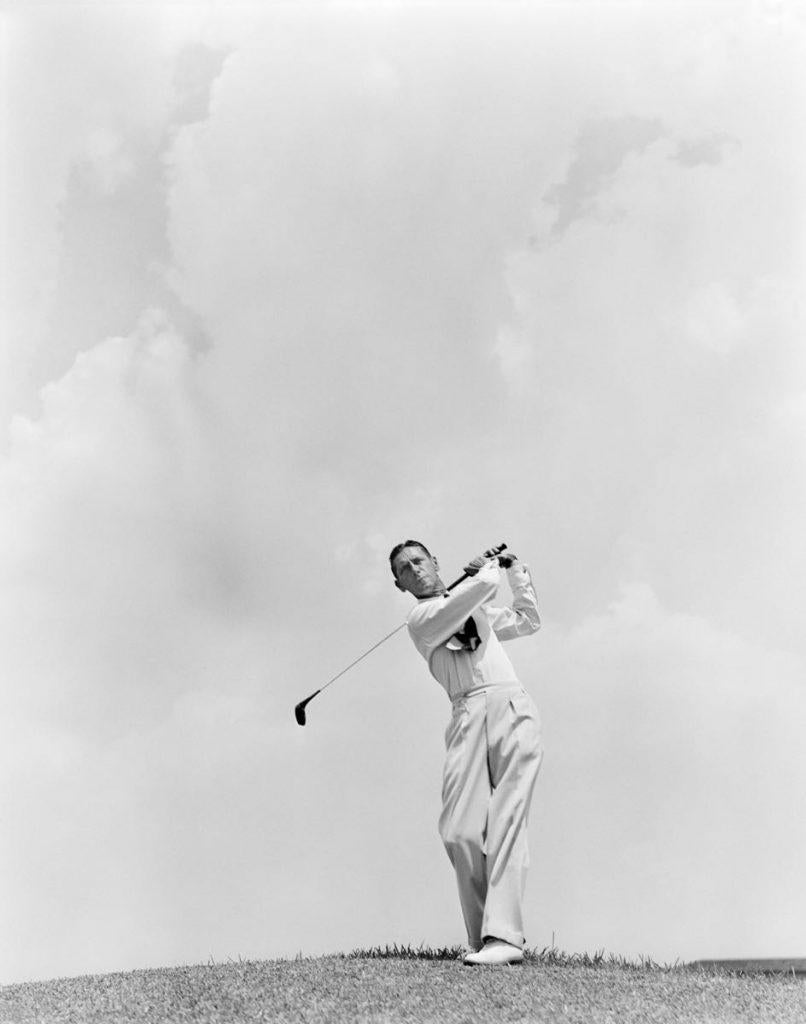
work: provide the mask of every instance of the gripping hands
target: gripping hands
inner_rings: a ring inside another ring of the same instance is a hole
[[[507,569],[511,567],[513,563],[517,561],[517,556],[510,552],[504,553],[498,553],[502,550],[493,548],[486,551],[481,555],[471,560],[464,568],[464,573],[468,576],[472,576],[476,575],[483,565],[492,559],[497,559],[499,565],[503,568]]]

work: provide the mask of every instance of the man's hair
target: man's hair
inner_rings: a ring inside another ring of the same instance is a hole
[[[419,547],[430,559],[432,556],[426,546],[420,541],[412,539],[408,539],[395,545],[389,554],[390,567],[393,574],[397,580],[397,575],[395,571],[394,564],[395,559],[402,550],[407,547]]]

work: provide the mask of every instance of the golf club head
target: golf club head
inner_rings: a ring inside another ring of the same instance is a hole
[[[306,716],[305,707],[321,690],[317,690],[316,692],[296,705],[294,711],[296,721],[301,726],[306,726]]]

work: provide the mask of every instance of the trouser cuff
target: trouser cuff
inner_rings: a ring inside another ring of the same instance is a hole
[[[493,928],[486,929],[482,937],[483,943],[490,939],[497,939],[508,943],[520,949],[524,947],[525,941],[522,934],[504,929],[491,927]]]

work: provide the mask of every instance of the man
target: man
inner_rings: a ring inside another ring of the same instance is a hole
[[[500,641],[533,634],[540,626],[536,598],[528,568],[509,553],[492,558],[492,551],[473,559],[463,570],[470,576],[449,592],[440,577],[438,562],[421,542],[409,539],[392,548],[390,563],[397,587],[418,599],[406,622],[414,644],[452,701],[452,716],[445,735],[446,751],[439,830],[457,877],[459,893],[471,951],[464,959],[465,964],[508,964],[523,961],[522,905],[528,860],[527,823],[529,808],[542,757],[539,715],[533,701],[520,684]],[[500,566],[506,569],[513,597],[511,608],[491,605],[500,583]]]

